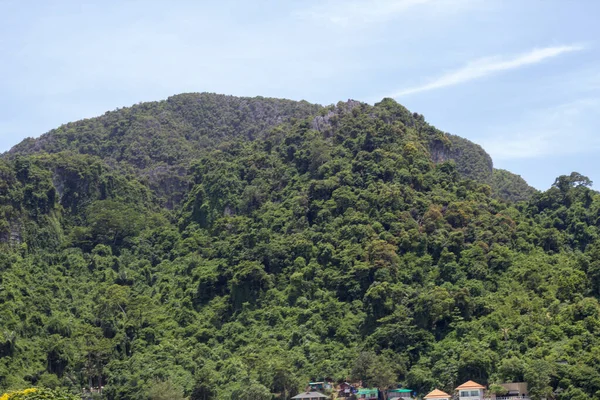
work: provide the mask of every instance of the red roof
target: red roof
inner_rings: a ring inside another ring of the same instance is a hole
[[[457,387],[456,390],[469,389],[485,389],[485,387],[473,381],[469,380],[469,381]]]
[[[424,397],[424,399],[449,399],[451,396],[448,394],[440,390],[436,389],[434,390]]]

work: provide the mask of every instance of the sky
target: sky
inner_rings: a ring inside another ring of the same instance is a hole
[[[390,96],[411,110],[424,115],[426,120],[437,128],[481,144],[492,157],[495,166],[519,174],[537,189],[549,189],[557,176],[577,171],[600,183],[600,135],[596,133],[600,120],[600,29],[600,0],[343,0],[165,1],[101,0],[0,0],[0,151],[6,151],[26,137],[36,137],[66,122],[97,116],[111,110],[144,101],[160,100],[182,92],[213,92],[244,96],[266,96],[305,100],[326,105],[352,99],[373,103]]]

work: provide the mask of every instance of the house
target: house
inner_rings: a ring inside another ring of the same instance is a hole
[[[353,393],[354,393],[356,389],[355,390],[354,386],[347,382],[344,382],[339,385],[338,396],[339,397],[348,397]]]
[[[440,390],[436,389],[435,389],[424,397],[425,400],[448,400],[452,399],[450,395]]]
[[[364,389],[359,389],[357,393],[356,394],[357,399],[374,400],[378,400],[379,390],[376,388],[362,388]]]
[[[515,383],[502,383],[498,385],[502,387],[506,390],[506,393],[500,395],[494,394],[490,394],[490,400],[529,400],[528,391],[528,384],[524,382],[519,382]]]
[[[325,382],[309,382],[309,386],[311,390],[315,391],[317,390],[321,390],[325,389]]]
[[[397,389],[391,389],[387,390],[387,398],[388,400],[392,399],[405,400],[412,400],[413,398],[411,389],[407,389],[399,388]]]
[[[292,398],[292,399],[297,400],[312,400],[325,399],[329,397],[319,392],[313,391],[308,391],[306,392],[300,393]]]
[[[459,399],[462,400],[484,400],[484,393],[485,387],[473,381],[468,381],[461,385],[454,390],[458,391]]]

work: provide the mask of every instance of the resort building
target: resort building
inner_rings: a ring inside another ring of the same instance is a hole
[[[356,391],[358,389],[355,389],[353,385],[347,382],[342,382],[339,386],[338,393],[338,397],[348,397]]]
[[[387,399],[390,400],[394,399],[401,400],[411,400],[414,398],[412,392],[414,392],[410,389],[399,388],[397,389],[391,389],[387,390]]]
[[[462,400],[484,400],[484,393],[485,387],[473,381],[468,381],[461,385],[454,390],[458,391],[459,399]]]
[[[312,391],[308,391],[299,394],[293,397],[292,398],[292,399],[297,400],[314,400],[325,399],[329,397],[319,392]]]
[[[505,389],[505,393],[501,394],[490,394],[489,397],[490,400],[530,400],[528,393],[528,384],[524,382],[519,382],[515,383],[504,383],[498,384]]]
[[[364,389],[359,389],[357,393],[356,394],[356,398],[358,399],[371,400],[378,400],[379,389],[375,388],[362,388]]]

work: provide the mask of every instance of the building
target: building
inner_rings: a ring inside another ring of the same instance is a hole
[[[528,389],[528,384],[524,382],[520,382],[516,383],[502,383],[498,385],[502,387],[507,391],[502,394],[490,394],[489,399],[492,400],[529,400]]]
[[[451,400],[451,396],[448,394],[440,390],[436,389],[435,389],[424,397],[425,400]]]
[[[325,382],[309,382],[309,385],[310,389],[314,391],[321,390],[325,389]]]
[[[400,389],[391,389],[387,390],[387,398],[388,400],[392,399],[405,400],[411,400],[413,399],[412,390],[410,389],[398,388]]]
[[[344,382],[339,385],[338,396],[339,397],[348,397],[356,391],[356,390],[353,385],[347,382]]]
[[[364,389],[359,389],[357,393],[356,394],[357,399],[372,400],[378,400],[379,390],[376,388],[362,388]]]
[[[319,392],[313,391],[308,391],[306,392],[300,393],[292,398],[292,399],[297,400],[314,400],[325,399],[329,397]]]
[[[462,400],[484,400],[484,393],[485,387],[473,381],[468,381],[461,385],[454,390],[458,391],[459,399]]]

